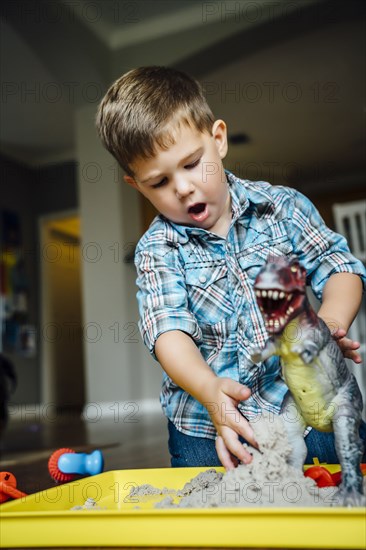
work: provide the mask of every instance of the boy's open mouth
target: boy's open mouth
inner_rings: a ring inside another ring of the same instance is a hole
[[[195,204],[189,207],[188,212],[191,218],[195,221],[203,221],[208,215],[207,204],[205,203],[195,203]]]

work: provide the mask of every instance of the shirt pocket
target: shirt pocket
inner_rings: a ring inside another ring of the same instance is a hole
[[[222,264],[215,266],[197,266],[190,268],[186,267],[186,283],[188,298],[188,306],[190,310],[196,318],[200,327],[207,325],[213,325],[231,316],[234,310],[231,302],[228,288],[227,275],[228,270],[226,265]]]
[[[267,263],[277,257],[290,257],[294,254],[293,247],[286,236],[274,240],[270,240],[262,242],[250,247],[243,253],[238,256],[238,261],[242,270],[246,272],[247,275],[253,283],[261,268]]]

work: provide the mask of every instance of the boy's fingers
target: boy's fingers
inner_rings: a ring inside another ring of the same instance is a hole
[[[346,331],[343,329],[338,329],[334,331],[333,330],[332,335],[342,352],[345,358],[352,360],[355,364],[362,364],[362,358],[360,354],[356,352],[360,347],[360,342],[351,339],[346,336]]]
[[[344,343],[344,347],[345,347],[351,350],[356,350],[360,348],[360,342],[349,339],[346,339]]]
[[[346,330],[342,328],[338,328],[338,329],[331,330],[331,334],[333,338],[337,340],[343,338],[346,334]]]
[[[352,339],[345,336],[338,339],[337,340],[338,345],[342,348],[347,349],[358,349],[360,346],[360,342],[353,340]]]
[[[255,438],[254,432],[248,421],[242,416],[238,409],[234,408],[231,415],[230,412],[226,416],[225,426],[229,427],[235,434],[236,439],[239,435],[244,438],[246,442],[256,448],[258,448],[258,444]],[[226,443],[229,438],[225,438]]]
[[[251,445],[257,448],[258,446],[257,442],[254,435],[254,432],[248,421],[247,421],[237,408],[233,408],[233,411],[227,411],[226,417],[227,421],[225,423],[237,434],[241,436]]]
[[[345,357],[352,360],[357,364],[358,364],[362,363],[362,359],[361,355],[352,350],[348,351],[347,350],[344,354]]]
[[[224,436],[217,436],[216,441],[216,449],[220,460],[224,467],[228,470],[233,469],[237,466],[240,461],[246,464],[250,463],[252,460],[252,456],[248,450],[246,450],[242,443],[238,439],[237,433],[232,432],[231,434],[230,432]]]
[[[240,424],[240,435],[251,445],[256,448],[258,448],[258,444],[255,438],[254,432],[250,425],[248,421],[246,421],[243,417],[243,421]]]
[[[233,439],[228,443],[228,445],[229,451],[235,456],[242,462],[245,464],[249,464],[252,460],[253,458],[249,451],[247,451],[243,445],[239,440]]]
[[[339,346],[344,354],[350,353],[352,354],[356,354],[358,349],[360,348],[360,344],[359,346],[357,342],[352,342],[349,344],[344,344]]]
[[[226,446],[222,437],[221,436],[217,436],[215,444],[217,453],[220,460],[225,469],[228,470],[234,469],[238,464],[238,460],[229,452]]]
[[[337,342],[345,358],[351,359],[354,363],[358,364],[362,363],[362,357],[357,351],[360,347],[360,342],[345,337],[341,337]]]
[[[248,398],[251,394],[250,389],[242,384],[233,380],[226,379],[223,386],[223,390],[225,394],[229,396],[238,401],[244,400]]]

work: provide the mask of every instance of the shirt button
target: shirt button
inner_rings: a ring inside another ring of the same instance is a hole
[[[244,295],[243,294],[243,289],[239,287],[237,290],[237,294],[240,296]]]
[[[207,281],[207,277],[203,275],[202,275],[200,276],[199,277],[199,282],[204,283]]]

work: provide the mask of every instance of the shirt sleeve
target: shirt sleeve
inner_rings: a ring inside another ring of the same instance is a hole
[[[144,343],[155,358],[154,349],[156,340],[162,333],[173,330],[180,330],[191,336],[197,343],[201,341],[202,337],[201,331],[194,316],[189,310],[184,275],[178,262],[176,248],[165,254],[157,253],[148,249],[136,252],[135,261],[138,275],[137,280],[138,290],[137,297],[140,315],[139,326]]]
[[[366,272],[363,263],[352,254],[345,238],[328,227],[311,201],[301,193],[291,189],[292,199],[290,205],[288,219],[291,227],[289,233],[295,252],[298,256],[300,261],[307,271],[309,280],[315,295],[321,300],[323,288],[330,276],[336,273],[346,272],[360,275],[364,289],[366,285]]]

